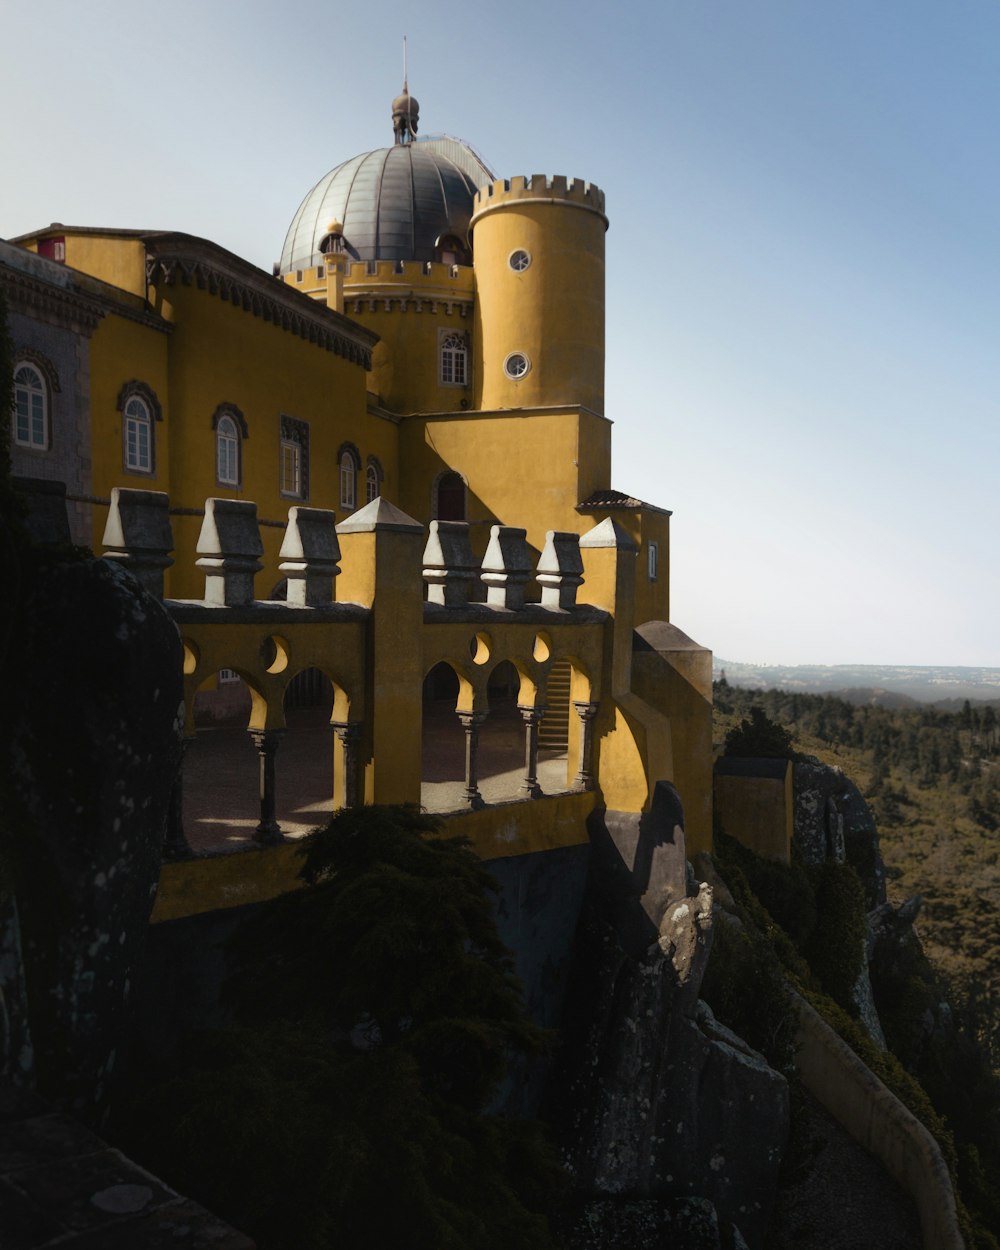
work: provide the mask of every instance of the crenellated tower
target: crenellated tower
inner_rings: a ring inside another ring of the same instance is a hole
[[[560,176],[534,175],[495,181],[476,193],[471,228],[475,260],[474,368],[474,407],[478,409],[531,408],[570,404],[604,415],[605,232],[608,224],[602,191],[593,184]]]

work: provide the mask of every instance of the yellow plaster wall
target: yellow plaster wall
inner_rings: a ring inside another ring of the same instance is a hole
[[[374,608],[367,631],[367,678],[374,715],[363,726],[364,801],[368,803],[393,803],[413,801],[420,795],[421,773],[422,667],[420,641],[423,609],[421,557],[426,535],[421,531],[381,529],[367,532],[348,532],[340,535],[344,582],[338,589],[338,598]]]
[[[371,266],[364,262],[349,262],[343,286],[343,312],[381,337],[374,350],[369,385],[382,405],[399,414],[456,410],[472,401],[473,270],[468,266],[451,266],[438,263],[380,261]],[[441,383],[440,375],[440,342],[442,335],[453,330],[468,338],[467,382],[463,385]],[[314,267],[284,275],[285,283],[333,307],[329,278]]]
[[[278,846],[178,862],[163,863],[151,923],[162,923],[202,913],[263,902],[302,887],[300,844],[288,841]],[[586,819],[595,806],[595,794],[583,792],[518,803],[502,804],[487,809],[443,815],[444,835],[468,837],[480,859],[488,860],[587,844]]]
[[[58,227],[40,233],[29,240],[22,240],[21,245],[37,253],[39,239],[54,237],[65,238],[65,264],[69,267],[81,271],[141,298],[145,298],[145,248],[143,242],[137,239],[98,233],[74,233],[72,229]]]
[[[288,683],[304,669],[316,667],[325,673],[339,690],[332,717],[337,720],[364,719],[367,711],[366,624],[363,620],[317,623],[307,618],[301,622],[251,623],[226,628],[210,621],[183,622],[178,625],[185,647],[185,698],[187,714],[186,733],[194,733],[193,706],[195,692],[223,667],[237,671],[250,688],[254,701],[250,723],[252,728],[284,728],[283,700]],[[269,673],[261,663],[262,654],[272,654],[267,640],[276,639],[278,656]]]
[[[134,489],[171,491],[171,442],[172,430],[168,360],[169,336],[164,332],[112,313],[102,319],[91,340],[90,353],[91,405],[92,489],[97,498],[109,498],[113,486],[122,486]],[[123,385],[134,380],[144,382],[153,390],[160,404],[163,420],[153,421],[154,473],[128,472],[124,467],[123,414],[117,407]],[[94,547],[99,552],[107,515],[106,508],[94,508]]]
[[[281,577],[278,556],[289,508],[299,503],[335,510],[339,520],[351,515],[340,507],[338,450],[346,440],[357,446],[363,462],[356,483],[358,506],[364,503],[364,469],[368,455],[377,456],[385,472],[383,491],[389,498],[399,487],[397,426],[368,412],[365,369],[195,287],[171,286],[154,293],[157,307],[175,326],[170,338],[171,448],[171,506],[180,509],[201,509],[209,496],[244,498],[256,502],[259,518],[282,525],[262,525],[264,571],[257,577],[256,596],[265,599]],[[279,481],[280,415],[307,422],[309,429],[309,495],[302,500],[280,494]],[[237,488],[218,484],[213,414],[223,402],[237,406],[246,420],[249,436],[242,443],[242,485]],[[168,593],[181,599],[202,596],[204,579],[194,565],[200,517],[173,516],[177,563],[168,575]]]
[[[788,863],[790,859],[794,815],[793,804],[792,765],[788,763],[784,780],[770,778],[716,774],[714,780],[714,798],[717,817],[723,831],[761,855]]]
[[[605,293],[603,196],[595,189],[589,199],[578,182],[575,195],[564,179],[548,180],[534,175],[529,191],[523,177],[493,184],[478,194],[472,221],[477,300],[475,346],[476,408],[529,407],[557,404],[581,404],[600,414],[604,412],[604,307]],[[522,351],[532,364],[522,378],[510,379],[503,368],[507,355]],[[509,257],[518,248],[530,254],[531,264],[519,273],[510,268]]]
[[[644,701],[669,717],[671,728],[671,772],[663,778],[672,781],[681,797],[685,814],[685,831],[689,856],[711,851],[713,826],[713,780],[711,652],[703,648],[691,647],[665,651],[634,651],[632,658],[632,681],[635,691]]]
[[[591,527],[594,521],[575,512],[575,505],[593,490],[606,485],[610,470],[610,423],[578,408],[504,414],[453,414],[409,418],[400,425],[401,454],[408,470],[401,502],[402,509],[423,523],[431,518],[433,480],[446,469],[459,471],[468,483],[468,518],[476,530],[497,522],[526,528],[529,544],[540,552],[548,529],[582,531]],[[485,547],[485,535],[479,534],[479,552]]]
[[[429,307],[419,313],[412,308],[402,311],[396,305],[387,310],[382,302],[377,301],[373,310],[363,306],[357,313],[349,306],[356,320],[379,335],[381,340],[374,350],[370,384],[384,406],[400,414],[460,409],[463,400],[470,403],[472,394],[471,378],[472,354],[471,346],[472,316],[461,316],[457,306],[448,311],[442,303],[434,313]],[[440,382],[440,337],[447,332],[457,332],[467,337],[468,349],[467,363],[469,379],[466,385],[444,384]]]

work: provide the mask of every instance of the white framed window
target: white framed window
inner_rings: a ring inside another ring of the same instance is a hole
[[[279,489],[282,496],[306,500],[309,494],[309,427],[307,422],[283,415],[280,419],[279,468]]]
[[[647,551],[647,561],[648,577],[650,581],[656,581],[658,574],[658,543],[653,541],[649,541]]]
[[[224,415],[219,418],[216,428],[217,479],[220,484],[238,487],[240,483],[240,441],[239,432],[234,418],[229,415]]]
[[[464,333],[446,333],[441,339],[440,352],[440,379],[442,384],[466,386],[468,382],[468,346]]]
[[[343,442],[337,452],[337,462],[339,473],[339,496],[341,509],[352,512],[357,506],[357,497],[358,493],[357,478],[362,466],[361,454],[356,445],[350,442]],[[369,464],[373,463],[373,458],[369,458]]]
[[[49,400],[48,389],[40,371],[29,363],[19,363],[15,368],[14,378],[15,396],[15,444],[43,451],[49,446]]]
[[[505,374],[510,378],[516,380],[526,375],[531,367],[528,357],[524,353],[517,352],[507,355],[503,366]]]
[[[354,510],[356,501],[356,468],[354,459],[350,452],[345,450],[340,456],[340,505],[342,509]]]
[[[287,439],[281,439],[280,488],[282,494],[297,497],[302,496],[301,449],[298,442]]]
[[[124,411],[124,435],[125,467],[132,472],[153,473],[153,442],[152,419],[149,408],[145,401],[138,396],[132,396],[126,403]]]
[[[156,466],[155,425],[164,418],[160,401],[149,384],[137,378],[124,384],[118,396],[117,409],[122,415],[122,453],[124,472],[153,475]]]
[[[235,670],[227,668],[223,668],[218,671],[218,686],[241,681],[239,674]]]
[[[370,460],[366,470],[366,503],[372,502],[381,495],[381,476],[377,464]]]
[[[516,249],[509,255],[508,262],[510,268],[516,272],[522,272],[530,266],[532,257],[525,249]]]

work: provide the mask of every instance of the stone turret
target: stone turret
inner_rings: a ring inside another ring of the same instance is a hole
[[[560,176],[531,175],[493,182],[476,193],[471,228],[475,253],[476,305],[475,312],[474,407],[488,409],[578,404],[602,414],[604,407],[605,214],[603,193],[593,184]]]

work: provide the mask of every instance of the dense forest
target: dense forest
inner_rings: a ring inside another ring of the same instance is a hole
[[[865,795],[877,820],[892,903],[918,894],[924,901],[916,927],[928,955],[951,982],[957,1006],[976,1019],[980,1039],[988,1048],[994,1068],[1000,1067],[1000,719],[992,704],[933,705],[894,707],[825,695],[740,689],[723,679],[715,684],[716,738],[718,745],[755,705],[790,732],[794,750],[843,769]]]

